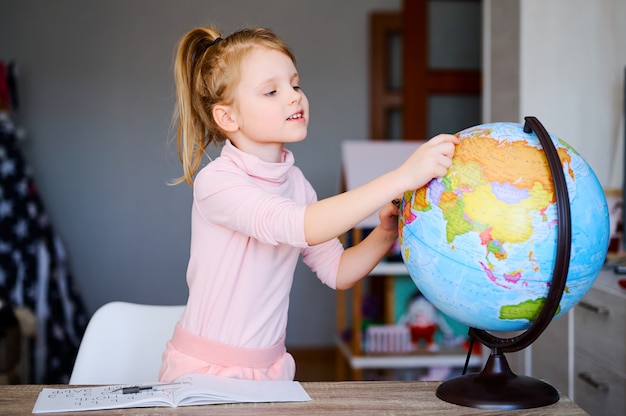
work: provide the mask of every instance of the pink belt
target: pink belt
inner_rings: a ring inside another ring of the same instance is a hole
[[[277,343],[270,347],[257,349],[251,348],[241,348],[228,345],[206,339],[198,336],[187,331],[177,324],[175,328],[173,336],[170,342],[173,349],[190,356],[208,363],[228,367],[243,367],[263,369],[271,367],[275,363],[286,353],[285,340],[285,335],[282,336]]]

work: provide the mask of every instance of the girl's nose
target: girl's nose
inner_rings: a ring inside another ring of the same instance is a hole
[[[302,97],[300,92],[296,90],[293,90],[292,94],[290,96],[290,104],[294,104],[299,102],[300,101]]]

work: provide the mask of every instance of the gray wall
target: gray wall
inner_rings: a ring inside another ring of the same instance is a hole
[[[215,23],[227,33],[243,26],[268,26],[286,39],[296,53],[304,89],[311,102],[312,119],[307,140],[291,147],[301,168],[322,198],[338,192],[339,184],[340,141],[368,137],[368,14],[373,10],[399,9],[401,0],[277,0],[181,1],[151,0],[0,0],[0,60],[16,60],[20,69],[19,87],[22,106],[18,121],[27,133],[22,145],[55,228],[66,243],[75,279],[90,313],[106,302],[117,300],[161,304],[184,304],[187,294],[185,275],[189,243],[190,188],[186,185],[166,186],[166,182],[181,173],[171,138],[171,115],[173,108],[172,58],[176,41],[193,26]],[[287,342],[291,345],[327,345],[333,342],[335,323],[335,293],[321,284],[307,268],[300,265],[295,280]]]

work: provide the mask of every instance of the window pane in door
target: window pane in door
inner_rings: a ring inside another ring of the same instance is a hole
[[[429,22],[428,47],[428,67],[434,69],[481,69],[481,53],[482,13],[480,1],[458,0],[429,0],[428,5]]]
[[[390,91],[399,91],[402,87],[402,36],[401,32],[394,31],[387,35],[388,54],[387,87]]]
[[[428,98],[428,119],[427,133],[429,138],[441,133],[447,133],[454,134],[468,127],[472,127],[481,123],[481,100],[480,96],[460,95],[430,95]]]
[[[391,140],[403,140],[402,133],[402,110],[399,108],[390,108],[386,113],[386,118],[385,122],[386,126],[386,139]]]

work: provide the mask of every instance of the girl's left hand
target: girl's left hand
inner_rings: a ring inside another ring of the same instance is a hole
[[[399,209],[402,199],[401,195],[385,205],[379,212],[379,219],[381,227],[386,231],[391,232],[397,232],[398,228],[398,223]]]

